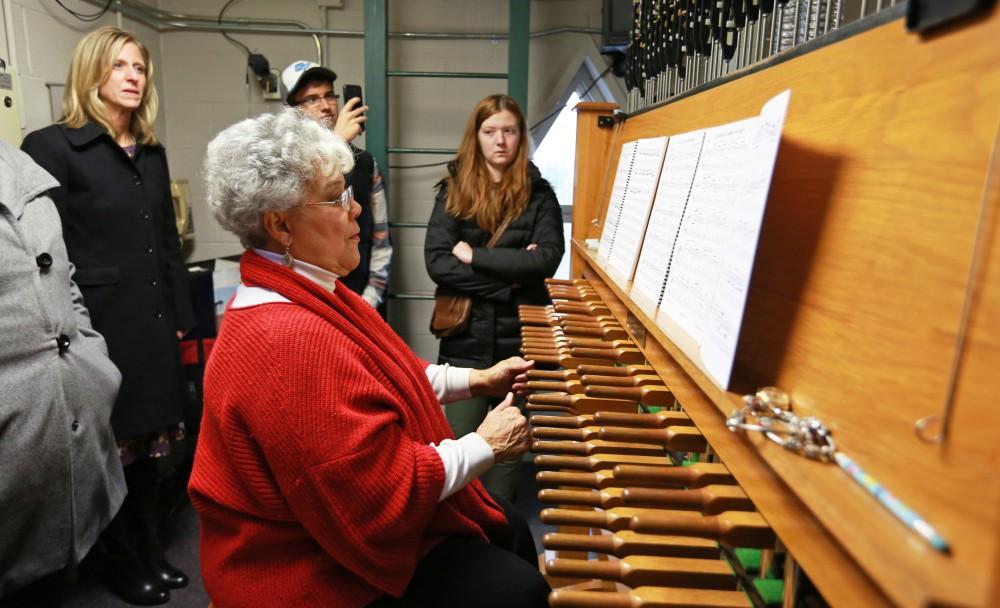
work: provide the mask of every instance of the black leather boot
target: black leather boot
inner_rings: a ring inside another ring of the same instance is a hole
[[[130,604],[144,606],[162,605],[170,600],[169,590],[143,558],[143,549],[141,545],[144,516],[150,509],[150,476],[155,484],[155,470],[148,462],[142,461],[124,468],[128,493],[118,513],[101,536],[100,543],[103,565],[102,577],[108,589]]]
[[[170,599],[169,589],[160,582],[136,559],[118,560],[108,560],[104,580],[105,584],[110,590],[127,603],[142,606],[150,606],[166,604]]]
[[[187,586],[189,582],[187,575],[182,571],[171,565],[166,559],[157,527],[152,518],[142,522],[142,527],[139,532],[139,553],[147,568],[166,588],[177,589]]]
[[[107,588],[129,604],[144,606],[149,606],[165,604],[170,600],[169,590],[140,558],[136,550],[134,538],[129,538],[128,530],[119,530],[110,528],[102,537],[103,554],[102,577]]]

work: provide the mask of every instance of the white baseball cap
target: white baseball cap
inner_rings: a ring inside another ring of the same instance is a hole
[[[298,85],[303,82],[313,79],[317,79],[328,80],[331,84],[336,80],[337,76],[335,72],[316,63],[304,60],[298,60],[289,65],[282,73],[281,79],[286,91],[285,99],[286,103],[291,104],[292,98]]]

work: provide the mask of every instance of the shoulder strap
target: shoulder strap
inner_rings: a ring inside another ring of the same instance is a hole
[[[512,217],[508,215],[496,230],[491,237],[486,246],[488,248],[494,247],[510,223],[512,219]]]

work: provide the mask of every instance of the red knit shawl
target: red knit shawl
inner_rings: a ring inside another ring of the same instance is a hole
[[[454,437],[426,375],[425,366],[404,342],[363,299],[338,281],[335,291],[331,292],[314,282],[285,267],[268,260],[248,249],[241,258],[241,276],[244,284],[270,289],[322,318],[360,347],[395,389],[387,394],[405,396],[407,400],[391,401],[383,404],[397,413],[404,433],[421,444],[437,443]],[[424,531],[423,550],[427,551],[442,539],[438,538],[427,547],[428,534],[433,537],[446,530],[452,533],[465,529],[467,533],[482,534],[482,526],[503,525],[505,520],[502,512],[477,479],[443,501],[431,507],[435,513],[419,513],[417,508],[404,508],[400,516],[411,519],[415,527],[413,535],[420,535],[420,521],[430,529]],[[391,592],[401,592],[410,577],[406,567],[400,574],[400,580],[383,582]],[[354,547],[352,551],[365,552],[365,547]],[[380,483],[393,484],[396,480],[384,479]]]

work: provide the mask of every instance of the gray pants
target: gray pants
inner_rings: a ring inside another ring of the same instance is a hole
[[[451,403],[445,406],[446,417],[456,437],[459,438],[476,430],[482,422],[491,406],[496,404],[496,400],[483,397],[477,397]],[[484,485],[486,489],[512,502],[519,481],[518,477],[521,469],[521,455],[497,463],[479,478]]]

